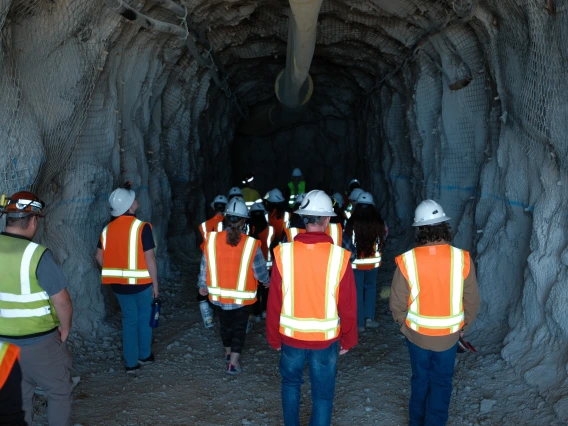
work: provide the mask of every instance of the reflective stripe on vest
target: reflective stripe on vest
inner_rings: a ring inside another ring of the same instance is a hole
[[[341,240],[342,234],[341,236],[342,229],[340,224],[329,223],[326,233],[328,235],[332,238],[335,245],[341,246]]]
[[[411,329],[418,331],[419,327],[430,329],[437,329],[450,328],[450,334],[459,331],[461,323],[464,319],[464,313],[462,304],[463,296],[463,286],[464,252],[457,248],[451,247],[450,294],[450,316],[428,316],[420,315],[420,285],[418,275],[418,268],[414,249],[401,255],[408,274],[408,278],[412,301],[409,308],[407,316],[407,323]]]
[[[355,259],[352,263],[352,269],[359,269],[356,267],[363,265],[370,265],[373,267],[370,269],[378,268],[381,264],[382,255],[380,249],[379,244],[377,240],[374,247],[375,252],[373,257],[365,258],[359,258]],[[356,247],[355,233],[353,230],[352,239],[353,245]]]
[[[19,358],[20,350],[18,346],[5,342],[0,341],[0,389],[4,386],[11,372],[14,365]]]
[[[296,290],[294,280],[294,267],[295,263],[294,254],[294,243],[288,243],[280,245],[280,251],[282,267],[282,290],[283,300],[280,318],[280,325],[283,330],[283,334],[290,337],[294,337],[294,332],[301,332],[305,333],[314,332],[326,333],[324,340],[329,340],[334,338],[338,335],[339,325],[339,318],[337,310],[337,306],[336,293],[342,277],[344,254],[344,250],[337,246],[330,244],[330,252],[327,269],[326,286],[325,305],[325,318],[299,318],[294,315],[295,311],[294,306],[294,294]]]
[[[202,233],[203,238],[205,238],[207,234],[206,221],[204,222],[200,225],[200,229]]]
[[[217,232],[222,232],[223,230],[223,221],[222,221],[218,223],[216,229],[217,227]]]
[[[270,248],[274,238],[274,229],[273,227],[269,225],[268,228],[267,247],[268,247],[267,254],[267,266],[268,268],[272,267],[273,263],[272,260],[272,256]]]
[[[233,304],[242,304],[246,300],[252,300],[256,298],[256,291],[246,291],[246,286],[250,265],[255,254],[254,251],[256,240],[247,236],[241,258],[237,281],[237,289],[228,289],[219,286],[219,282],[217,264],[216,244],[218,233],[212,231],[207,241],[207,246],[208,262],[210,281],[208,284],[208,290],[213,301],[219,301],[219,298],[230,298],[235,299]]]
[[[255,201],[246,201],[245,204],[250,211],[250,207],[251,208],[254,203],[255,205]]]
[[[305,181],[300,181],[298,184],[298,191],[296,194],[293,182],[289,182],[288,186],[290,190],[289,205],[291,207],[293,207],[295,203],[296,197],[300,194],[305,192]]]
[[[118,268],[112,268],[104,267],[104,260],[103,263],[103,268],[101,272],[102,277],[115,278],[123,278],[128,279],[128,284],[133,285],[137,284],[137,279],[142,278],[150,278],[150,272],[146,269],[138,269],[138,252],[139,248],[138,243],[138,239],[140,228],[145,223],[137,219],[134,219],[131,225],[129,233],[128,254],[128,269]],[[102,235],[103,245],[103,250],[106,250],[108,225],[103,231]]]

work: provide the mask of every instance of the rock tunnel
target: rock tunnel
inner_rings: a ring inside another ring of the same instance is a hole
[[[23,189],[34,189],[48,205],[38,240],[50,247],[71,284],[76,332],[91,336],[104,323],[106,311],[94,256],[98,235],[109,219],[108,196],[118,184],[131,179],[142,206],[138,216],[153,223],[161,276],[168,277],[181,257],[198,257],[195,234],[214,196],[239,183],[243,174],[255,171],[260,192],[285,185],[294,166],[302,169],[310,187],[341,192],[354,176],[375,196],[393,235],[407,242],[416,204],[427,197],[441,202],[450,217],[456,245],[473,252],[483,304],[473,331],[477,346],[491,346],[526,383],[543,395],[559,421],[568,421],[568,324],[567,177],[566,65],[567,5],[555,0],[323,0],[317,19],[315,46],[309,72],[313,87],[310,100],[292,118],[267,128],[261,115],[279,102],[274,90],[278,75],[286,68],[290,6],[288,0],[1,0],[0,5],[0,192],[8,194]]]

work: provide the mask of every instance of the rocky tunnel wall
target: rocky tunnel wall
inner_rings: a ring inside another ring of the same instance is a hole
[[[241,174],[253,168],[269,186],[285,184],[286,177],[273,170],[300,166],[308,171],[309,180],[330,190],[340,189],[355,173],[374,194],[394,232],[403,235],[408,230],[416,203],[427,196],[439,200],[452,218],[456,245],[471,250],[475,257],[483,304],[476,327],[477,346],[502,348],[502,355],[530,382],[551,399],[560,418],[568,419],[566,392],[567,331],[566,176],[566,40],[568,33],[566,6],[552,0],[450,1],[325,0],[322,7],[313,70],[315,92],[307,112],[294,127],[281,129],[266,138],[237,135],[237,129],[248,109],[274,102],[274,78],[285,63],[287,16],[286,2],[213,1],[177,2],[187,10],[184,21],[168,1],[6,0],[0,1],[0,190],[6,193],[32,188],[49,204],[38,240],[51,248],[70,282],[77,331],[95,334],[105,310],[93,255],[99,233],[109,218],[107,196],[122,180],[131,179],[141,201],[140,218],[153,222],[161,275],[168,276],[172,254],[195,254],[194,232],[213,196],[226,190]],[[127,6],[149,18],[142,27],[128,14],[119,16],[119,7]],[[311,158],[321,160],[311,168]]]

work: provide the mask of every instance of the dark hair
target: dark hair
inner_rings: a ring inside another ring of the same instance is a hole
[[[224,203],[214,203],[213,206],[213,210],[214,208],[215,212],[219,212],[224,213],[226,209],[226,204]]]
[[[263,211],[255,211],[250,213],[250,236],[256,239],[259,239],[259,234],[265,230],[268,226],[265,216]]]
[[[239,218],[235,216],[225,216],[224,222],[225,228],[227,232],[226,242],[231,246],[237,246],[241,240],[241,236],[243,228],[247,219],[245,218]],[[234,223],[231,219],[236,220],[232,218],[238,219]]]
[[[271,216],[275,211],[276,213],[276,218],[278,219],[282,219],[286,210],[286,202],[284,201],[279,203],[267,202],[267,211],[269,211]]]
[[[381,248],[383,247],[385,235],[385,224],[380,214],[373,205],[361,204],[357,204],[353,213],[347,223],[345,231],[349,239],[354,232],[355,234],[355,243],[357,252],[357,256],[361,258],[374,256],[375,250],[375,245],[378,239]]]
[[[432,242],[435,242],[443,240],[447,242],[451,242],[453,238],[451,233],[450,226],[448,222],[444,222],[439,224],[428,226],[418,226],[416,232],[415,241],[418,246],[422,246]]]
[[[338,215],[330,218],[330,223],[338,223],[343,225],[345,218],[345,214],[344,210],[340,207],[338,203],[334,203],[334,212]]]
[[[6,217],[6,226],[12,227],[16,227],[22,229],[28,229],[31,219],[34,216],[32,215],[31,214],[23,217],[10,217],[8,214]]]

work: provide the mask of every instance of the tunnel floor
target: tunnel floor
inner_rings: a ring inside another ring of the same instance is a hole
[[[69,343],[74,355],[74,375],[81,375],[81,381],[73,393],[73,424],[78,425],[159,425],[166,424],[189,425],[281,425],[279,354],[269,348],[264,336],[264,321],[258,323],[247,337],[242,358],[243,374],[233,377],[225,374],[223,352],[217,326],[207,331],[203,326],[195,294],[198,260],[193,260],[177,270],[178,279],[161,283],[162,317],[155,333],[154,353],[157,363],[143,368],[134,379],[125,375],[121,353],[120,313],[113,314],[97,331],[97,336],[84,340],[75,335]],[[410,390],[410,367],[405,342],[393,321],[388,306],[388,291],[394,268],[395,240],[390,240],[390,250],[378,276],[377,318],[382,327],[361,334],[358,347],[339,359],[334,407],[333,425],[407,425],[407,402]],[[449,425],[558,425],[550,404],[533,389],[527,386],[500,357],[498,348],[484,348],[478,336],[471,336],[479,353],[458,355]],[[309,380],[306,372],[302,391],[301,424],[308,425],[311,406],[309,399]],[[45,402],[38,398],[36,402],[36,422],[45,425]]]

